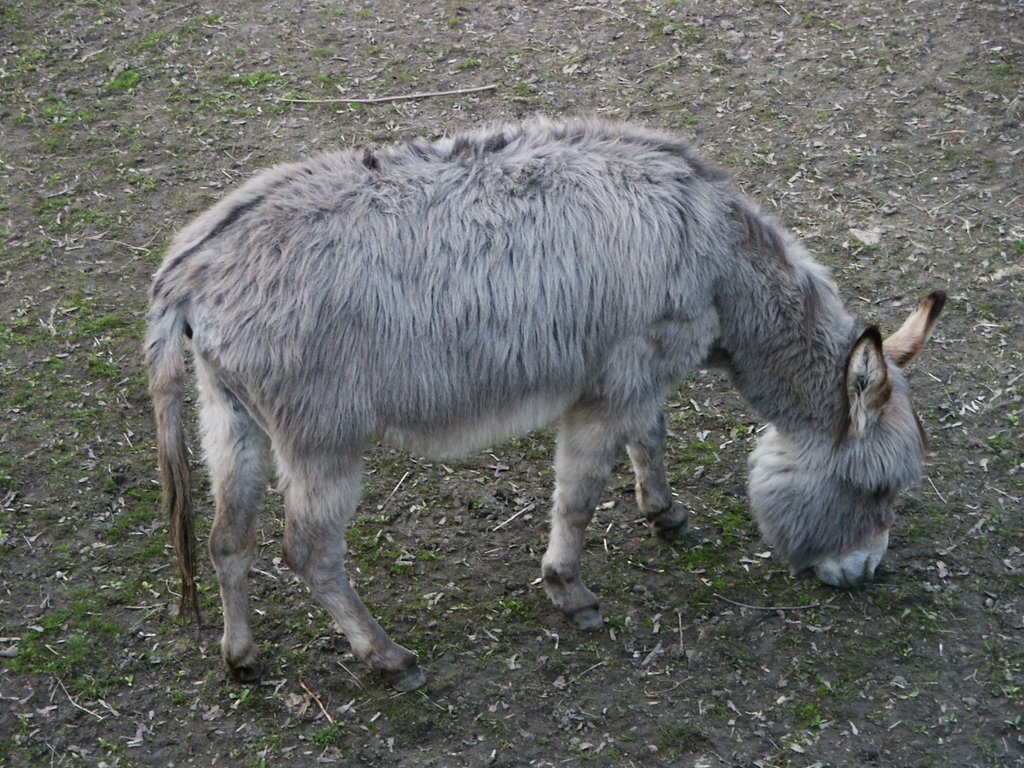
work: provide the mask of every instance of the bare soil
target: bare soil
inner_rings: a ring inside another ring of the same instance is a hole
[[[622,2],[239,2],[0,1],[0,765],[485,766],[1024,766],[1024,173],[1024,5],[1020,2]],[[717,374],[698,372],[669,400],[671,478],[697,525],[692,539],[672,548],[653,539],[638,517],[625,464],[615,476],[595,520],[583,566],[610,619],[601,633],[577,632],[548,605],[537,580],[552,482],[550,432],[530,435],[451,465],[378,449],[369,456],[365,504],[351,537],[356,584],[393,636],[418,652],[430,682],[422,691],[398,696],[368,674],[281,560],[281,500],[268,501],[253,582],[256,632],[269,670],[259,686],[229,683],[219,657],[219,605],[211,567],[202,568],[203,628],[184,626],[173,617],[175,580],[156,483],[153,431],[139,352],[148,282],[174,229],[260,167],[329,148],[427,135],[539,113],[630,119],[688,134],[831,267],[852,309],[890,331],[932,287],[945,287],[952,297],[934,338],[909,375],[933,452],[923,485],[902,497],[889,556],[875,583],[854,592],[837,591],[789,572],[766,551],[747,512],[744,462],[760,425]],[[326,102],[483,87],[493,90],[369,104]]]

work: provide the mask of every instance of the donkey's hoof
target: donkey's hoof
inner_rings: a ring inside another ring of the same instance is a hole
[[[415,690],[423,686],[426,682],[426,677],[418,665],[414,664],[412,666],[399,670],[382,672],[389,685],[399,692],[407,692]]]
[[[596,606],[592,606],[579,609],[571,615],[572,621],[580,630],[591,631],[603,628],[604,624],[603,618],[599,610]]]
[[[685,539],[690,530],[689,521],[685,516],[682,520],[674,525],[655,525],[656,533],[661,540],[670,543],[675,543]]]
[[[261,680],[264,672],[264,666],[261,660],[257,657],[245,663],[234,664],[227,662],[227,669],[229,677],[236,682],[248,684],[257,683]]]
[[[684,538],[689,530],[689,516],[687,511],[680,503],[676,502],[671,505],[654,513],[647,514],[647,518],[654,528],[658,537],[667,542],[676,542]]]

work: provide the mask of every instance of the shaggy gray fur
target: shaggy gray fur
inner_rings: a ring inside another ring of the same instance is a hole
[[[372,438],[428,454],[461,453],[561,417],[551,544],[543,562],[545,586],[555,605],[586,627],[600,622],[595,599],[578,578],[582,535],[615,457],[626,446],[636,470],[638,504],[660,532],[668,536],[685,527],[685,512],[673,502],[665,480],[662,401],[686,373],[709,359],[725,364],[740,394],[773,426],[751,458],[751,500],[766,539],[796,571],[855,549],[892,524],[895,492],[919,478],[924,448],[904,380],[878,344],[863,342],[865,326],[846,312],[827,273],[728,180],[677,137],[626,125],[538,120],[429,142],[419,140],[374,151],[342,152],[272,168],[255,177],[180,231],[154,281],[146,350],[160,435],[162,473],[183,575],[183,607],[192,596],[191,511],[181,417],[183,335],[189,335],[202,387],[204,443],[218,501],[211,547],[226,608],[225,657],[237,678],[259,674],[246,616],[244,581],[255,536],[252,522],[271,449],[287,505],[286,554],[364,657],[406,689],[423,682],[410,653],[393,644],[367,614],[344,576],[342,534],[358,500],[360,454]],[[850,368],[850,353],[859,342],[864,364]],[[928,308],[925,337],[939,311]],[[902,340],[915,354],[924,340]]]

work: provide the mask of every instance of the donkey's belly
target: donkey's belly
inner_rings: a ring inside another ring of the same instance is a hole
[[[544,426],[556,420],[570,407],[576,397],[567,393],[563,396],[535,396],[511,405],[498,406],[477,419],[461,420],[437,425],[391,426],[384,431],[382,438],[384,442],[395,447],[420,455],[438,458],[463,456],[485,447]]]

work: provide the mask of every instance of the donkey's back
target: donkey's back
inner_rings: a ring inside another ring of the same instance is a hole
[[[239,189],[180,235],[154,283],[154,308],[181,306],[192,332],[194,351],[240,390],[253,417],[269,432],[314,431],[302,438],[351,445],[375,434],[419,450],[457,452],[551,420],[589,389],[622,404],[653,395],[705,356],[716,331],[711,308],[712,286],[725,259],[720,235],[728,209],[715,186],[725,181],[678,140],[621,126],[538,123],[479,132],[435,143],[417,141],[376,151],[343,152],[269,170]],[[694,329],[664,373],[633,360],[659,335],[659,320],[671,324],[683,320]]]

